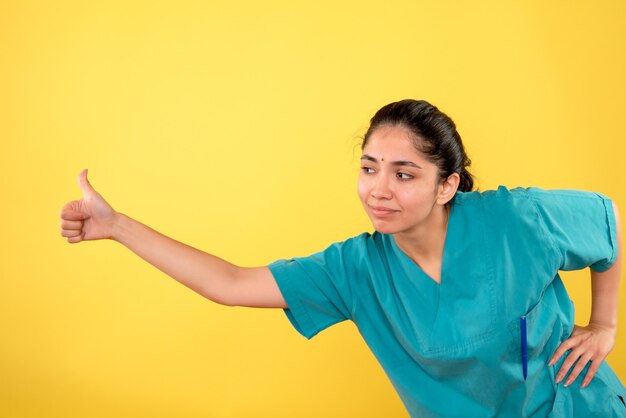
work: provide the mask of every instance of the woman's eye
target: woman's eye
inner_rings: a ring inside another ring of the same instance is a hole
[[[402,180],[410,180],[414,178],[415,177],[407,173],[399,172],[398,171],[397,176],[398,178]]]
[[[361,170],[366,174],[370,174],[374,172],[374,169],[370,167],[361,167]]]

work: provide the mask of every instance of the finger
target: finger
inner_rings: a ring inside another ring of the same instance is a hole
[[[570,338],[565,341],[559,345],[559,346],[548,363],[548,367],[553,365],[560,360],[561,357],[569,350],[576,345],[576,341]]]
[[[73,243],[78,243],[82,241],[82,235],[78,235],[80,236],[72,237],[67,238],[67,242],[70,243],[75,244]]]
[[[85,197],[90,197],[96,195],[97,195],[97,193],[90,183],[87,176],[88,174],[88,170],[84,169],[80,174],[78,179],[78,183],[83,193],[84,198]]]
[[[584,379],[581,387],[584,388],[588,386],[598,370],[602,362],[602,359],[594,359],[596,360],[592,360],[591,364]]]
[[[61,235],[64,237],[74,237],[79,236],[83,233],[82,232],[79,228],[79,230],[63,230],[61,231]]]
[[[82,221],[62,220],[60,225],[62,230],[81,230],[83,226],[83,222]]]
[[[587,364],[591,358],[591,354],[587,352],[582,355],[577,361],[575,366],[570,373],[564,385],[566,387],[572,384],[578,377],[581,372]]]
[[[83,212],[77,211],[70,209],[63,209],[60,215],[60,216],[63,220],[74,221],[81,221],[89,218],[89,215]]]
[[[564,379],[568,372],[576,361],[577,361],[580,356],[580,352],[577,350],[573,350],[566,358],[558,372],[556,378],[555,383],[560,383]]]

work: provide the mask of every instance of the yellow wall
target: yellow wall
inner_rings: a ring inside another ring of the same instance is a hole
[[[58,236],[58,211],[66,201],[80,196],[75,177],[88,166],[92,183],[116,208],[176,238],[243,265],[263,265],[275,259],[309,253],[371,228],[356,199],[357,142],[373,112],[388,102],[408,97],[427,99],[455,118],[468,149],[481,190],[501,184],[594,190],[606,193],[626,208],[623,119],[626,104],[626,6],[622,0],[593,2],[571,1],[307,1],[122,1],[100,2],[3,0],[0,4],[0,180],[2,200],[0,223],[0,416],[5,417],[397,417],[406,416],[398,397],[351,323],[337,325],[308,342],[293,330],[281,311],[228,308],[212,304],[146,264],[112,241],[71,246]],[[589,274],[580,271],[566,277],[582,323],[589,317]],[[624,381],[626,372],[626,300],[622,286],[619,340],[609,360]]]

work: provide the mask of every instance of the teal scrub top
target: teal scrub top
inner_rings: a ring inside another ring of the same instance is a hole
[[[608,269],[617,257],[616,225],[611,200],[598,193],[569,190],[544,190],[537,188],[508,189],[501,185],[496,191],[458,193],[452,201],[442,262],[441,285],[435,282],[397,246],[392,235],[366,233],[332,245],[325,250],[307,257],[276,261],[269,266],[288,306],[285,313],[295,328],[308,339],[331,325],[346,320],[352,320],[367,344],[382,366],[411,416],[416,417],[626,417],[626,390],[605,361],[588,387],[580,389],[587,367],[571,386],[555,385],[555,376],[563,360],[550,368],[547,363],[559,344],[572,333],[574,321],[574,307],[558,274],[559,270],[576,270],[590,267],[598,272]],[[520,317],[527,317],[528,375],[525,381],[522,369]]]

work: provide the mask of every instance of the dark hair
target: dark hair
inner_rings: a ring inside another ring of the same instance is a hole
[[[459,191],[471,191],[473,187],[473,178],[467,169],[471,163],[464,149],[461,138],[452,119],[429,103],[423,100],[408,99],[388,104],[377,111],[370,121],[370,126],[363,139],[362,148],[366,145],[372,132],[381,125],[398,125],[406,128],[414,135],[414,144],[417,150],[425,155],[427,159],[436,165],[439,169],[440,180],[444,180],[454,173],[458,173],[460,177]]]

